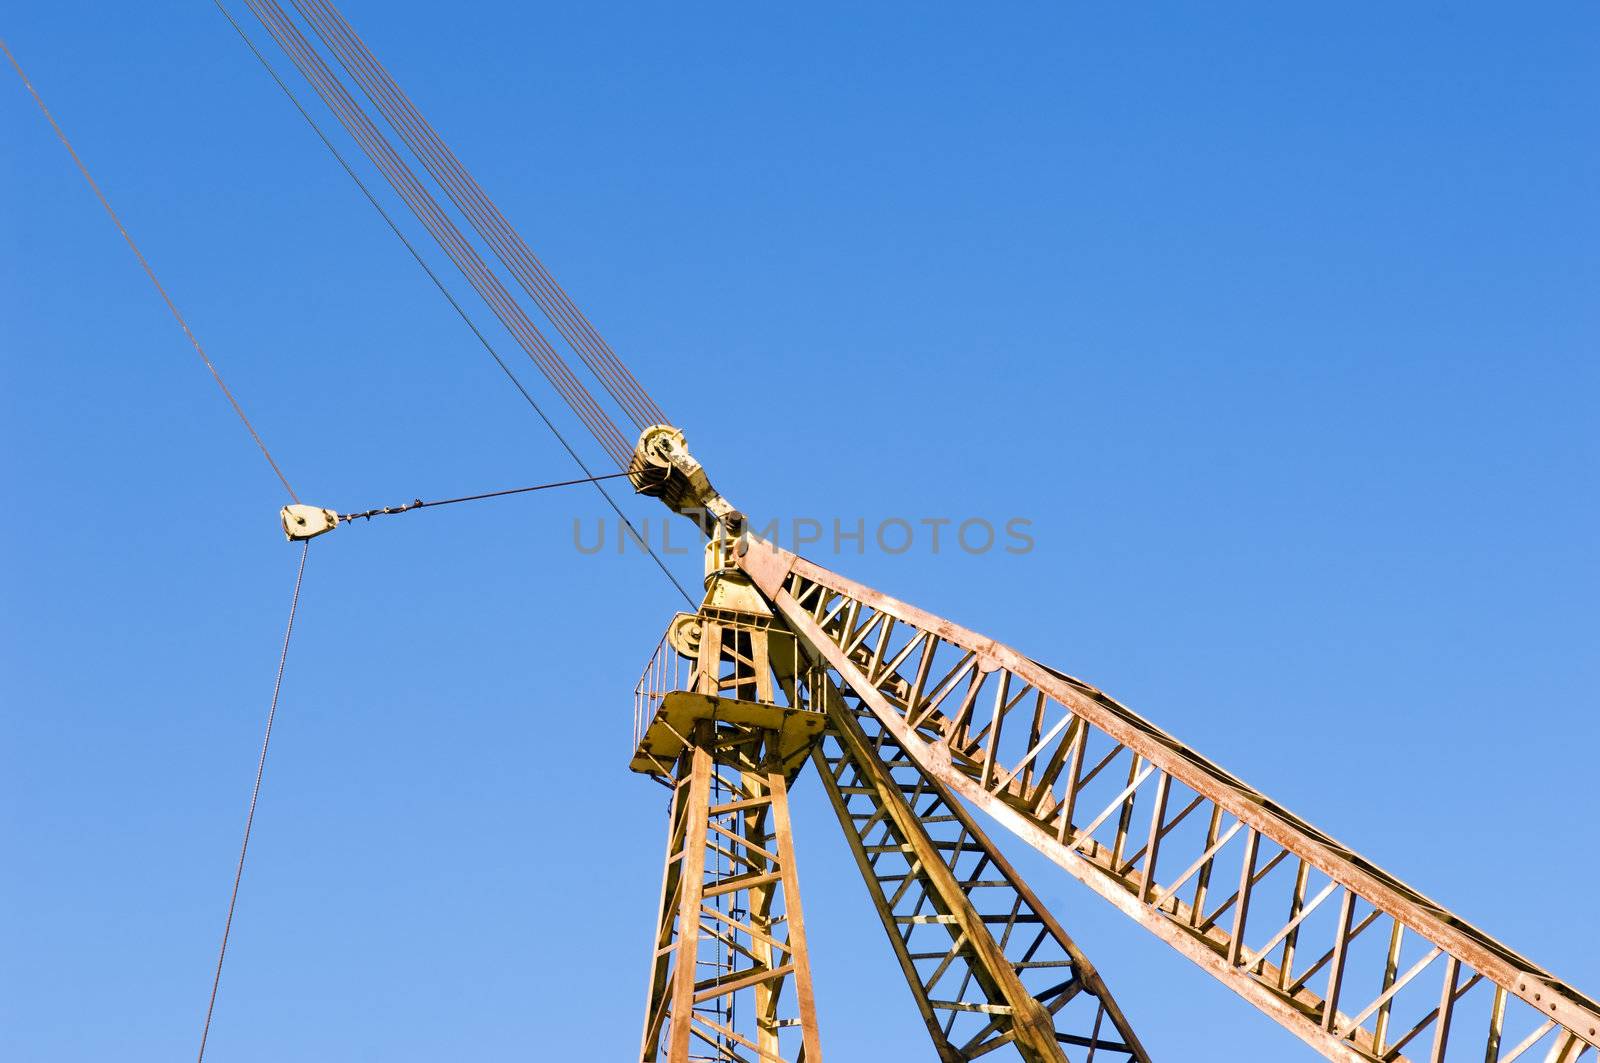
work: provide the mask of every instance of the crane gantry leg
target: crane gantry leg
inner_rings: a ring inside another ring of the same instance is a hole
[[[790,824],[780,728],[728,724],[709,718],[697,721],[679,759],[641,1059],[647,1063],[686,1063],[690,1060],[820,1063],[821,1057]]]

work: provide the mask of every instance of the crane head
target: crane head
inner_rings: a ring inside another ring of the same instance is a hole
[[[703,467],[689,452],[682,430],[662,423],[643,429],[626,471],[637,493],[658,498],[672,510],[693,520],[705,535],[733,540],[744,533],[745,517],[713,488]]]

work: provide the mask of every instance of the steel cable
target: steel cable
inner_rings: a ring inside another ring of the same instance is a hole
[[[0,38],[0,46],[34,101],[92,190],[188,340],[212,376],[222,393],[279,480],[293,501],[299,502],[298,496],[239,403],[223,380],[219,372],[127,229],[37,91],[4,41]]]
[[[699,603],[690,595],[653,547],[635,527],[615,499],[556,425],[549,417],[475,322],[385,208],[374,193],[233,16],[221,0],[213,0],[217,9],[268,75],[414,260],[532,410],[583,472],[594,481],[595,488],[618,518],[622,526],[637,544],[645,550],[657,567],[693,610]]]
[[[627,472],[614,473],[501,490],[446,499],[426,501],[419,498],[399,506],[378,508],[360,512],[338,515],[339,522],[352,522],[358,519],[368,520],[376,516],[397,514],[420,509],[502,497],[590,483],[627,476]]]
[[[619,467],[626,466],[633,450],[610,419],[501,284],[396,153],[275,0],[246,0],[247,4],[322,99],[448,255]]]
[[[244,829],[242,841],[205,1017],[196,1063],[202,1063],[211,1027],[221,974],[229,939],[264,774],[264,768],[274,724],[310,544],[308,540],[304,543],[298,567],[270,705],[268,712]]]
[[[293,4],[468,219],[618,403],[640,428],[667,421],[664,413],[562,289],[475,180],[427,122],[338,10],[325,0],[292,0]]]

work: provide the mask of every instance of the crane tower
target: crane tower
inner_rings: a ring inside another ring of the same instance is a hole
[[[635,487],[691,519],[710,536],[702,607],[675,617],[635,690],[635,749],[629,767],[666,783],[674,793],[640,1060],[819,1061],[821,1049],[786,795],[809,765],[823,786],[941,1063],[975,1060],[1008,1045],[1025,1061],[1151,1059],[1096,969],[988,837],[973,810],[1024,841],[1329,1059],[1350,1063],[1455,1061],[1578,1063],[1600,1047],[1600,1007],[1091,686],[976,633],[841,576],[750,534],[739,511],[719,495],[675,428],[654,425],[643,432],[628,469]]]

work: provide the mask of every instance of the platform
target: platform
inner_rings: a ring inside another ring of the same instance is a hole
[[[670,776],[677,759],[685,747],[696,723],[707,719],[741,726],[761,728],[779,732],[779,755],[785,761],[814,742],[826,725],[826,715],[819,712],[682,691],[667,693],[644,734],[629,764],[630,770],[644,774]]]

